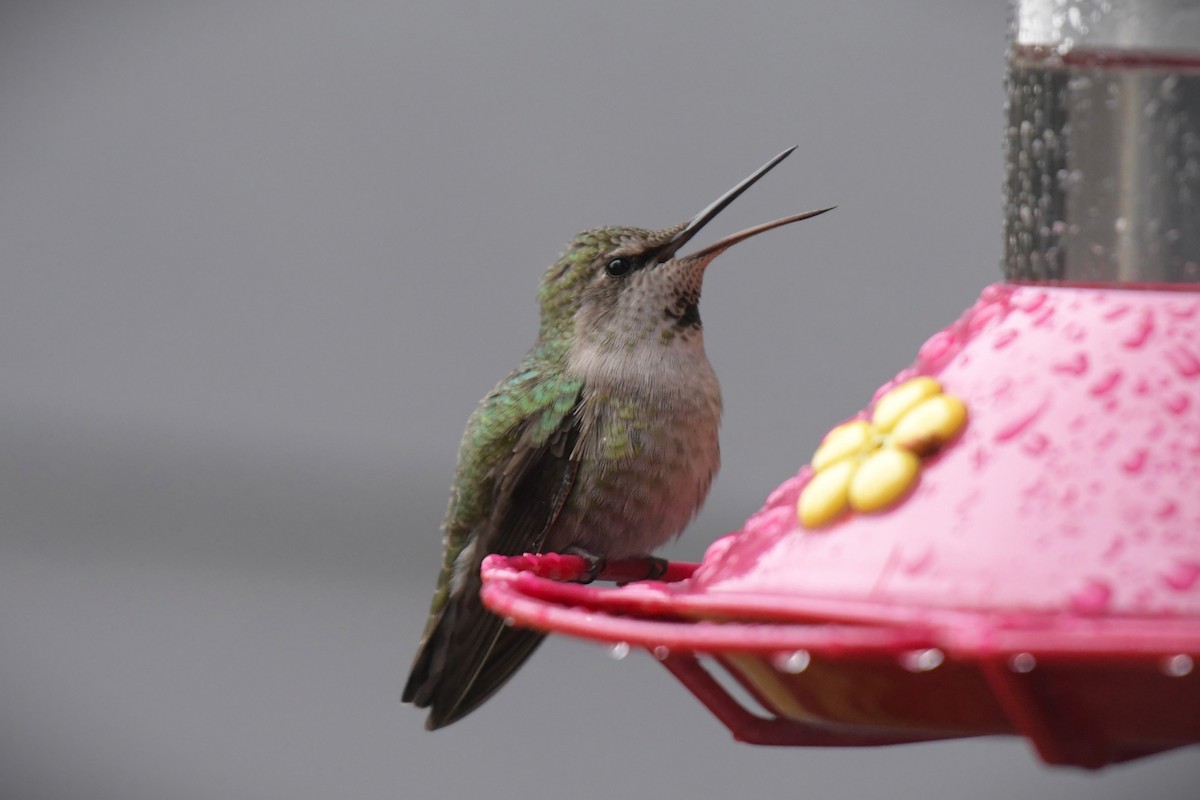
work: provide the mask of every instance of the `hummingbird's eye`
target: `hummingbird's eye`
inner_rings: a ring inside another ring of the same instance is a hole
[[[633,266],[632,260],[624,257],[617,257],[608,261],[605,266],[606,273],[611,276],[617,277],[622,276],[630,272]]]

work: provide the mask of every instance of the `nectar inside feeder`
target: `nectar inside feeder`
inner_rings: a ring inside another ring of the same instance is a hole
[[[809,463],[774,491],[740,531],[714,542],[699,565],[674,564],[650,581],[644,563],[610,564],[602,578],[635,582],[616,587],[579,584],[588,566],[575,556],[491,557],[484,564],[484,602],[517,624],[650,651],[743,742],[778,745],[875,745],[993,734],[1024,735],[1047,763],[1096,767],[1200,742],[1200,227],[1200,22],[1114,12],[1099,4],[1078,30],[1049,2],[1020,2],[1010,59],[1006,197],[1006,282],[989,286],[960,318],[928,339],[914,361],[818,445]]]

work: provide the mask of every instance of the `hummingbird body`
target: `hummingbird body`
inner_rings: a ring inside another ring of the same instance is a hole
[[[490,697],[530,655],[545,635],[508,626],[482,606],[480,568],[485,555],[574,551],[612,559],[646,555],[682,531],[701,506],[719,466],[718,428],[722,407],[717,379],[705,355],[698,306],[705,269],[725,248],[759,232],[823,212],[810,212],[748,229],[686,257],[674,257],[679,248],[740,193],[790,153],[788,149],[688,222],[663,231],[610,227],[581,232],[545,274],[539,294],[541,322],[536,342],[519,366],[486,396],[470,419],[462,441],[444,531],[444,559],[425,634],[403,694],[403,701],[430,708],[427,727],[434,730],[461,718]]]

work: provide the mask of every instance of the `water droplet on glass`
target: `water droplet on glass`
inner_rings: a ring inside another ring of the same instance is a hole
[[[1009,668],[1014,672],[1023,674],[1032,672],[1037,667],[1037,661],[1034,655],[1028,652],[1021,652],[1013,655],[1009,660]]]
[[[1177,654],[1165,658],[1162,664],[1162,669],[1163,673],[1171,677],[1183,677],[1190,674],[1193,670],[1194,664],[1192,657],[1186,654]]]
[[[618,642],[612,645],[611,645],[608,651],[611,658],[615,660],[622,660],[627,657],[630,651],[630,647],[628,643],[624,642]]]
[[[791,652],[777,655],[773,661],[774,665],[779,671],[791,674],[798,674],[803,672],[807,669],[811,662],[811,656],[807,650],[798,650]]]
[[[505,616],[502,621],[505,626],[510,628],[515,626],[516,622],[515,618],[511,616]]]
[[[670,654],[670,649],[664,645],[658,645],[653,648],[652,653],[655,658],[660,661],[664,661]]]
[[[1159,89],[1159,94],[1162,99],[1169,103],[1175,102],[1178,98],[1177,89],[1178,91],[1179,75],[1168,75],[1161,83]]]
[[[942,664],[944,660],[944,654],[938,647],[919,650],[909,651],[901,656],[901,665],[910,672],[925,672],[933,670]]]

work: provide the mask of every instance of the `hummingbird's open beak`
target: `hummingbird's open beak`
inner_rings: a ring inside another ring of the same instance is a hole
[[[663,263],[673,258],[678,251],[708,223],[747,189],[799,147],[794,146],[779,154],[704,209],[660,247],[657,256],[658,263]],[[768,230],[825,213],[834,207],[802,213],[755,226],[731,235],[692,254],[688,258],[699,257],[723,250],[741,241]]]

